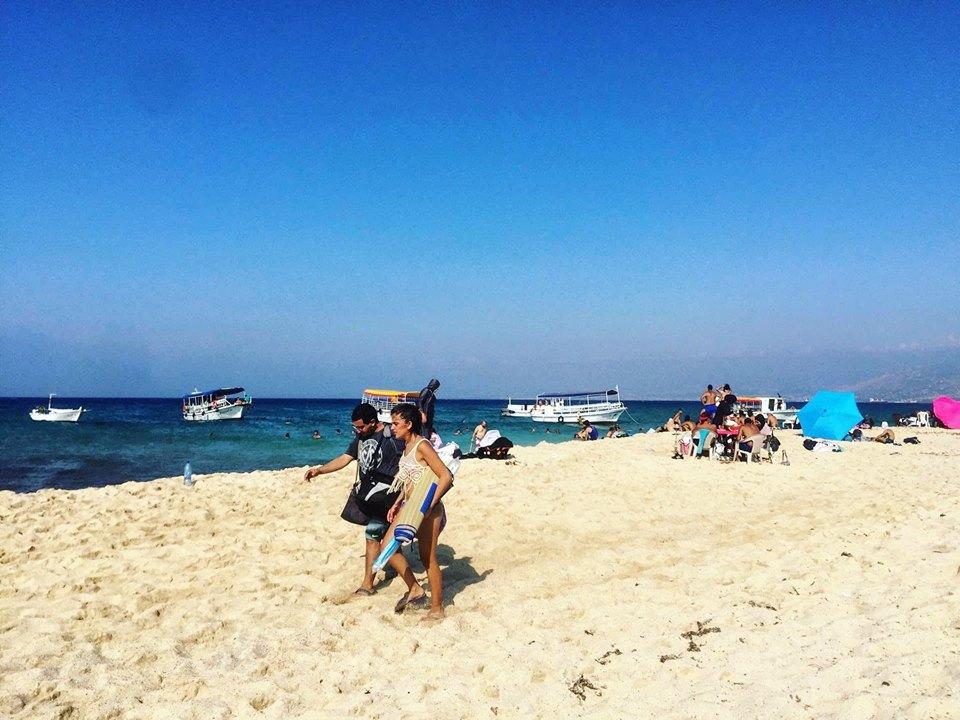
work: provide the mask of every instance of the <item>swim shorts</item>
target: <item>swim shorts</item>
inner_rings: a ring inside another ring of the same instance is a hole
[[[378,541],[382,540],[389,527],[389,523],[384,520],[373,518],[367,523],[365,530],[365,536],[367,540]]]

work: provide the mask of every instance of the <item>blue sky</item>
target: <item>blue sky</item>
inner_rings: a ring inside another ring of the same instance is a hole
[[[708,378],[677,376],[690,359],[858,353],[958,345],[960,323],[960,4],[896,4],[698,5],[475,3],[459,5],[275,4],[258,8],[199,3],[103,7],[11,2],[0,7],[0,263],[0,394],[177,395],[199,385],[242,384],[261,396],[352,396],[365,385],[417,386],[437,375],[449,396],[487,396],[618,383],[634,397],[696,392]],[[795,368],[781,367],[787,385]]]

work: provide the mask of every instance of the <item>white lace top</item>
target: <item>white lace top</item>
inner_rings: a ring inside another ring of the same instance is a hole
[[[422,478],[426,467],[417,460],[417,447],[420,442],[424,442],[426,438],[421,438],[414,445],[408,453],[404,453],[399,460],[398,471],[389,491],[394,492],[399,489],[402,489],[404,498],[408,497],[410,493],[410,489]]]

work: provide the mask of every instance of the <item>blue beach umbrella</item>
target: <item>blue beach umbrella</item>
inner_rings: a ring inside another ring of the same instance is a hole
[[[843,439],[853,427],[862,421],[863,417],[857,406],[854,393],[826,391],[819,391],[797,413],[805,437],[839,440]]]

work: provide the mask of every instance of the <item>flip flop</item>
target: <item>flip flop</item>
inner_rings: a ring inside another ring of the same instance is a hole
[[[372,596],[376,594],[376,590],[370,590],[362,587],[358,587],[352,594],[362,596]]]
[[[426,593],[425,593],[418,597],[411,600],[408,593],[404,594],[402,598],[397,602],[394,608],[395,613],[401,613],[409,606],[416,608],[421,608],[426,607],[429,601]]]

